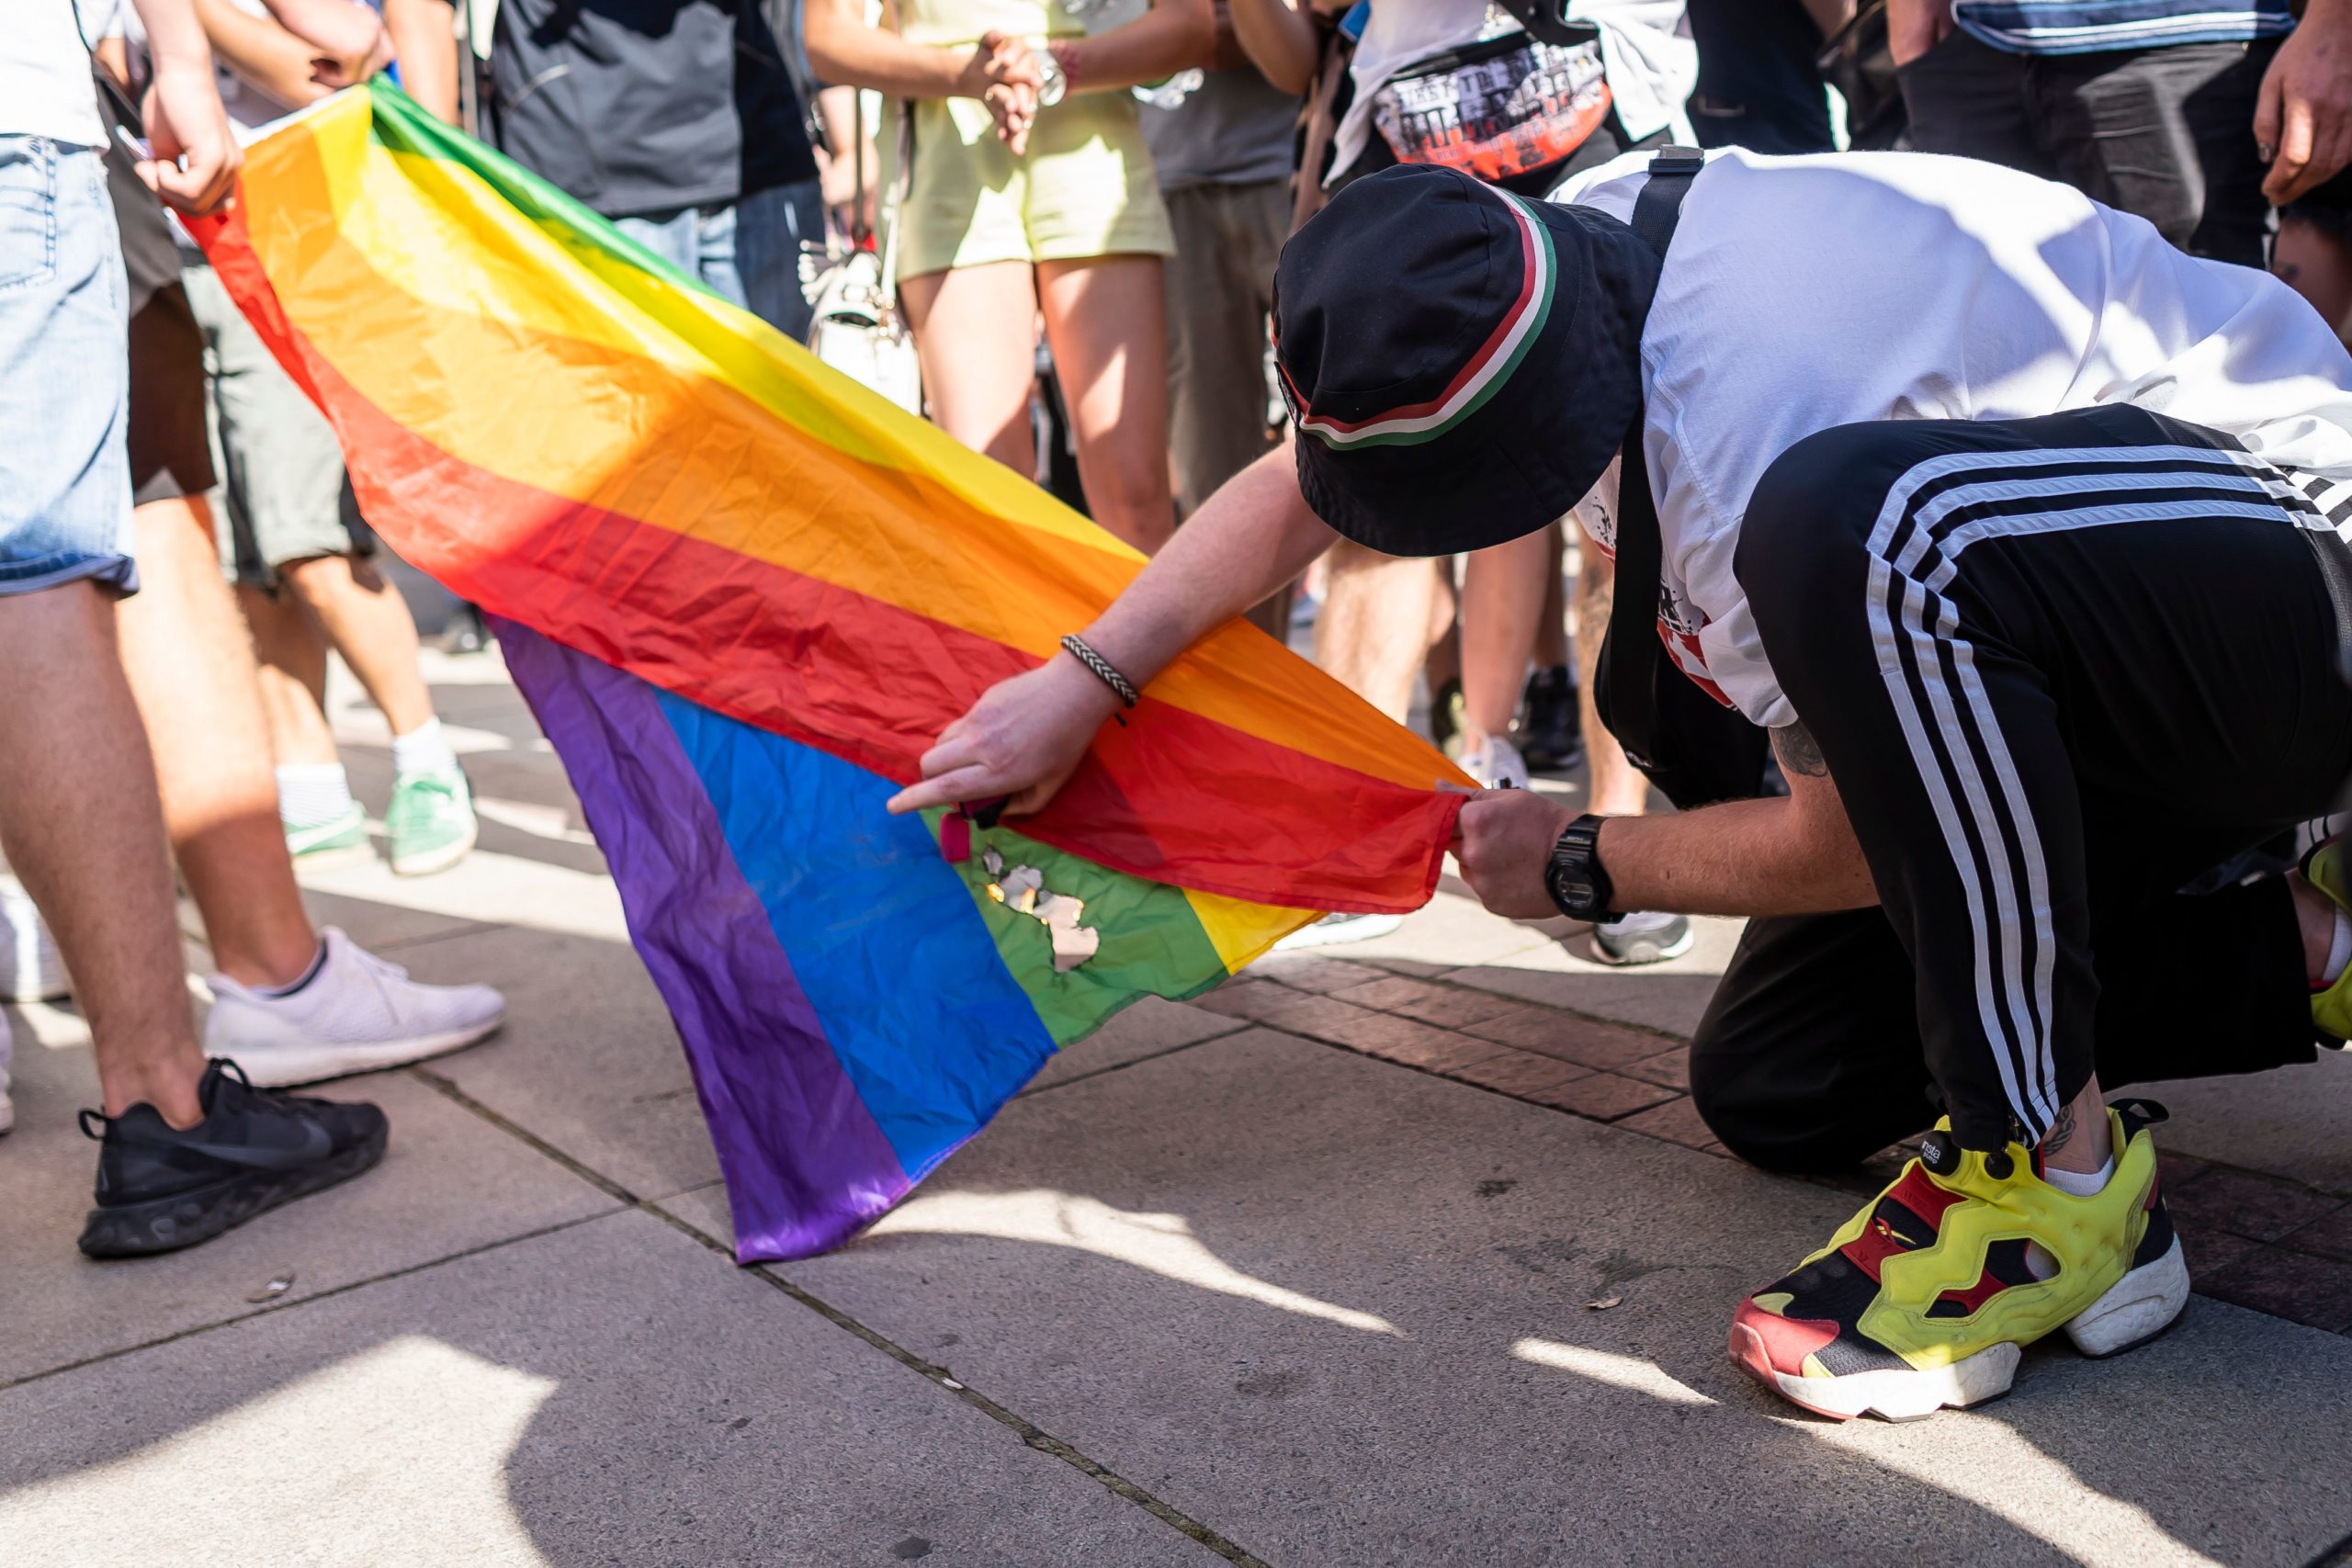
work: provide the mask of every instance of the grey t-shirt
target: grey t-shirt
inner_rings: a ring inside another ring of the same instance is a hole
[[[1301,100],[1272,86],[1253,66],[1209,72],[1202,86],[1171,111],[1141,105],[1142,125],[1163,191],[1205,185],[1233,185],[1283,179],[1291,173],[1295,128]]]

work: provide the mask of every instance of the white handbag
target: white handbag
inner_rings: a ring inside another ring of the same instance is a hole
[[[910,118],[902,104],[899,142],[901,171],[890,183],[882,217],[885,242],[879,254],[868,245],[864,223],[865,139],[861,127],[853,153],[856,194],[853,204],[853,231],[847,251],[831,258],[810,285],[813,317],[807,345],[823,362],[919,417],[923,412],[921,372],[916,350],[896,304],[895,279],[899,205],[906,182],[904,168]]]

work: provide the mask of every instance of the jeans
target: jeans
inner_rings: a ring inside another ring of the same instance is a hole
[[[797,342],[807,336],[813,311],[800,285],[799,264],[802,242],[821,243],[825,231],[820,184],[814,178],[767,188],[732,203],[615,220],[619,229],[730,301],[744,307]]]
[[[2192,254],[2257,268],[2265,265],[2270,210],[2259,189],[2265,175],[2252,126],[2261,80],[2280,40],[2188,44],[2064,55],[2011,55],[1958,30],[1899,71],[1916,149],[1977,158],[2068,184],[2097,200],[2149,220],[2171,243]]]
[[[96,151],[20,135],[0,135],[0,594],[29,592],[88,577],[132,592],[131,499],[127,448],[127,290],[114,216]]]

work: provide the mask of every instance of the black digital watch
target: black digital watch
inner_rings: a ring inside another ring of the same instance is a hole
[[[1612,908],[1614,887],[1598,855],[1598,836],[1603,818],[1586,813],[1566,828],[1554,847],[1544,876],[1549,896],[1560,911],[1572,919],[1598,923],[1620,918]]]

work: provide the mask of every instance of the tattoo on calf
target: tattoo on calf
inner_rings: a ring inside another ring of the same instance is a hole
[[[2039,1146],[2045,1156],[2056,1154],[2065,1148],[2077,1134],[2077,1120],[2075,1107],[2071,1103],[2060,1111]]]
[[[1819,747],[1802,721],[1770,730],[1773,750],[1785,773],[1810,777],[1825,777],[1828,771]]]

